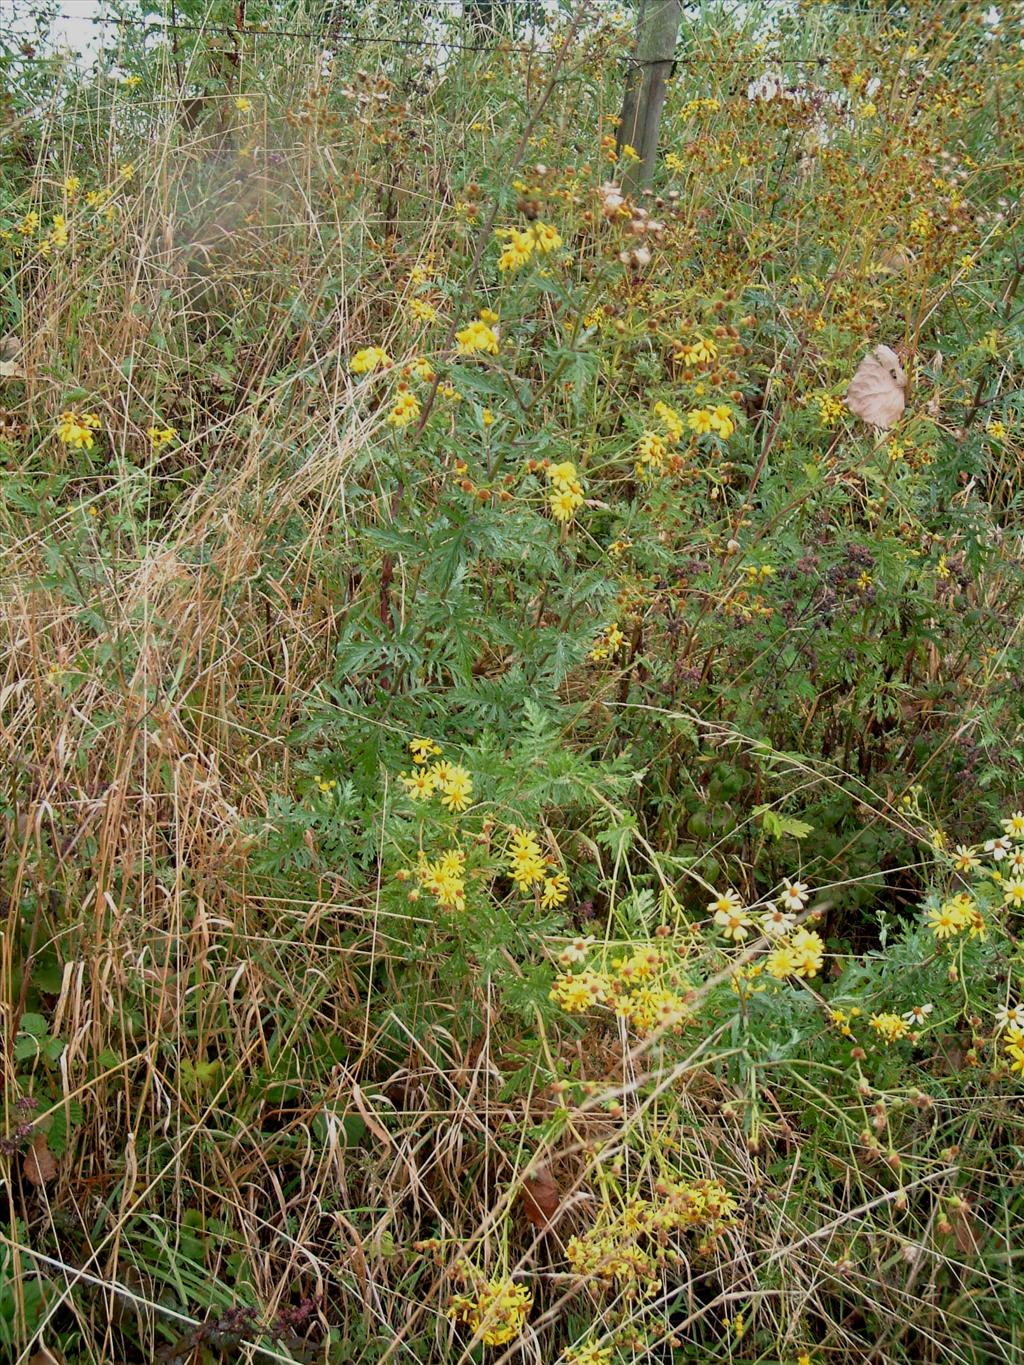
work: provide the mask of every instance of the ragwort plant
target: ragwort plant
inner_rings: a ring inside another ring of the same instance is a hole
[[[2,71],[11,134],[1,187],[4,606],[4,1182],[10,1217],[0,1264],[0,1338],[20,1358],[58,1349],[66,1360],[504,1360],[1014,1361],[1024,1332],[1016,1259],[1024,1031],[1019,935],[1024,893],[1020,720],[1021,61],[1012,12],[931,3],[860,11],[826,3],[686,17],[652,192],[624,190],[633,149],[616,138],[631,17],[577,9],[543,22],[375,6],[337,26],[298,6],[203,6],[182,0],[167,35],[126,22],[90,79],[60,55],[5,46]],[[858,421],[843,400],[860,358],[878,342],[896,349],[908,378],[904,415],[884,432]]]

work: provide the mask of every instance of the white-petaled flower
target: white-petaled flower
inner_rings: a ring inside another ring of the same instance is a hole
[[[992,856],[993,860],[997,862],[1007,857],[1012,850],[1012,844],[1009,838],[1004,836],[985,841],[984,851]]]
[[[586,960],[594,941],[592,936],[578,937],[567,944],[559,955],[559,962],[563,965],[576,965]]]
[[[801,882],[792,882],[788,879],[784,879],[783,886],[779,898],[783,906],[789,911],[798,912],[803,908],[809,898],[809,889],[807,885]]]
[[[1009,856],[1008,860],[1010,868],[1016,873],[1020,874],[1024,874],[1024,846],[1017,846]]]
[[[912,1007],[903,1015],[904,1020],[910,1024],[922,1025],[926,1022],[927,1016],[931,1014],[934,1008],[932,1002],[928,1002],[923,1004]]]
[[[742,907],[727,910],[723,909],[716,911],[714,918],[716,924],[725,938],[738,942],[744,940],[748,935],[752,922],[751,918]]]
[[[768,902],[765,906],[760,921],[761,928],[765,935],[771,937],[781,937],[789,933],[795,923],[795,915],[778,906],[775,902]]]
[[[713,914],[734,912],[742,907],[742,901],[738,893],[730,888],[726,893],[715,893],[715,899],[708,906],[708,910]]]
[[[955,848],[953,861],[956,869],[961,872],[968,872],[980,867],[980,861],[973,847],[959,843]]]
[[[995,1014],[995,1027],[998,1032],[1008,1027],[1017,1028],[1024,1028],[1024,1005],[1000,1007]]]
[[[1002,820],[1001,824],[1005,834],[1017,839],[1024,839],[1024,812],[1018,810],[1007,818]]]

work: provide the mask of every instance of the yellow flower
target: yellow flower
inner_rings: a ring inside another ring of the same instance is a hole
[[[594,1006],[605,1002],[608,998],[611,983],[606,975],[589,969],[579,974],[561,974],[556,977],[549,994],[550,999],[568,1013],[581,1013]]]
[[[418,398],[409,391],[404,391],[397,394],[394,406],[387,419],[388,424],[396,428],[404,428],[419,417],[421,410],[421,405]]]
[[[455,334],[458,353],[462,355],[472,355],[480,352],[497,356],[499,347],[497,334],[490,325],[481,320],[474,320]]]
[[[631,144],[626,143],[621,146],[620,155],[623,160],[636,163],[640,162],[641,158],[640,156]]]
[[[91,450],[95,445],[94,433],[101,429],[101,421],[96,414],[79,414],[72,410],[67,410],[61,414],[57,429],[58,440],[70,447]]]
[[[705,409],[694,409],[687,414],[687,424],[690,430],[697,434],[704,434],[710,432],[714,429],[711,413]]]
[[[667,440],[670,444],[675,444],[680,441],[684,433],[684,425],[676,410],[667,404],[659,401],[654,406],[655,416],[659,418],[666,428]]]
[[[436,777],[432,771],[423,768],[419,768],[410,773],[400,773],[399,778],[405,787],[407,793],[414,801],[427,800],[434,794],[436,786]]]
[[[735,432],[735,425],[731,409],[725,405],[720,405],[708,411],[708,417],[712,428],[724,439],[728,439]]]
[[[541,901],[542,909],[551,909],[564,903],[568,897],[569,889],[569,882],[567,876],[562,873],[557,873],[553,876],[545,878]]]
[[[524,1285],[515,1285],[511,1280],[492,1279],[484,1284],[473,1296],[457,1295],[453,1297],[448,1312],[453,1321],[463,1323],[488,1346],[500,1346],[512,1341],[520,1335],[532,1304],[532,1296]]]
[[[563,1352],[558,1365],[611,1365],[612,1356],[610,1347],[603,1347],[591,1342],[569,1347]]]
[[[546,874],[546,865],[538,840],[532,832],[524,830],[513,830],[509,854],[511,878],[521,892],[527,893],[534,884],[543,880]]]
[[[249,113],[252,109],[252,101],[246,97],[237,97],[234,102],[237,110],[242,113]]]
[[[22,235],[27,237],[33,235],[39,226],[40,218],[39,213],[33,210],[26,213],[17,227],[17,231]]]
[[[136,74],[131,74],[124,77],[121,83],[124,88],[133,89],[137,87],[141,84],[142,78]]]
[[[648,431],[644,433],[637,445],[637,460],[635,466],[637,473],[641,475],[648,472],[657,472],[663,469],[668,450],[665,440],[657,433]]]
[[[53,217],[53,225],[49,236],[49,240],[55,248],[62,248],[67,246],[69,238],[65,219],[63,215],[56,213]]]
[[[790,948],[796,963],[795,972],[802,977],[810,977],[816,975],[823,965],[824,943],[816,932],[799,928],[790,941]]]
[[[960,844],[955,847],[954,866],[957,871],[964,872],[972,871],[981,865],[974,848]]]
[[[503,272],[514,272],[520,269],[529,261],[534,249],[535,242],[530,232],[513,228],[498,231],[497,235],[505,240],[505,245],[498,261],[498,269]]]
[[[549,506],[553,517],[561,523],[566,524],[572,520],[576,511],[583,501],[582,497],[569,491],[556,491],[551,492],[549,496]]]
[[[479,310],[479,319],[484,323],[491,326],[496,325],[499,321],[499,315],[491,309],[484,307]]]
[[[465,853],[461,850],[453,847],[435,861],[429,861],[421,851],[418,858],[417,875],[421,886],[436,898],[441,906],[461,912],[465,909]]]
[[[682,363],[689,367],[694,367],[712,362],[718,355],[718,348],[715,340],[697,337],[693,342],[681,345],[679,349],[679,357]]]
[[[130,182],[135,177],[135,167],[133,162],[125,162],[120,166],[119,171],[121,178],[126,182]]]
[[[382,367],[389,366],[392,362],[386,351],[378,346],[370,346],[357,351],[350,361],[350,369],[352,373],[359,374],[367,373]]]
[[[417,737],[410,741],[408,746],[414,762],[418,765],[425,764],[430,757],[442,754],[442,748],[430,739]]]
[[[463,767],[458,765],[451,765],[440,785],[442,791],[441,804],[452,813],[460,813],[466,809],[472,797],[473,789],[471,774]]]
[[[563,239],[555,226],[545,224],[541,222],[537,222],[532,225],[531,232],[533,243],[538,252],[545,254],[563,247]]]
[[[415,320],[429,324],[433,323],[437,317],[436,308],[426,300],[418,298],[413,298],[409,305],[410,312]]]
[[[781,944],[768,954],[765,960],[765,968],[772,977],[778,980],[797,973],[797,958],[789,944]]]
[[[76,175],[68,175],[64,181],[64,190],[69,199],[73,201],[77,196],[81,184],[80,177]]]
[[[178,434],[177,430],[169,427],[164,427],[150,426],[147,433],[153,448],[158,449],[168,444],[176,438]]]
[[[927,926],[937,939],[941,941],[963,932],[972,922],[973,903],[969,897],[957,896],[942,905],[927,912]]]

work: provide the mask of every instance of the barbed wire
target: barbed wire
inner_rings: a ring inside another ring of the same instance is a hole
[[[238,38],[278,37],[322,41],[327,48],[337,44],[395,46],[405,48],[434,47],[453,52],[465,51],[484,52],[495,55],[551,55],[552,50],[543,48],[536,44],[467,43],[444,37],[403,38],[387,35],[369,35],[333,31],[328,23],[322,30],[272,29],[262,25],[197,24],[159,19],[137,19],[96,15],[86,16],[59,9],[54,13],[96,25],[141,28],[157,33],[183,32],[221,35]],[[675,67],[694,66],[711,62],[717,67],[734,67],[764,64],[767,69],[789,66],[826,66],[830,59],[826,54],[796,58],[775,57],[764,54],[740,57],[687,53],[683,52],[672,59]],[[629,53],[615,54],[615,59],[637,67],[662,64],[658,62],[640,62]],[[444,0],[444,3],[461,4],[463,0]]]

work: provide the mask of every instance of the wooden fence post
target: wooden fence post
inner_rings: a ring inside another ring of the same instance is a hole
[[[638,162],[628,161],[622,169],[622,186],[625,191],[632,192],[650,185],[655,169],[660,118],[667,93],[667,82],[672,70],[681,17],[681,0],[640,0],[635,54],[628,74],[617,140],[619,150],[626,144],[631,145],[640,158]]]

